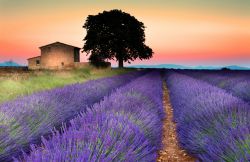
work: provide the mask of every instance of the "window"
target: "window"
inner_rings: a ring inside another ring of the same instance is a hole
[[[40,60],[36,60],[36,64],[37,66],[40,65]]]

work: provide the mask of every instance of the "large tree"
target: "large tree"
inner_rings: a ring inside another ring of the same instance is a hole
[[[145,27],[143,23],[139,21],[133,16],[120,10],[113,10],[109,11],[105,11],[96,15],[89,15],[83,27],[87,30],[87,34],[84,39],[85,43],[83,49],[87,54],[91,54],[89,61],[103,61],[112,59],[118,61],[119,67],[123,67],[123,63],[133,61],[138,58],[142,60],[151,58],[153,53],[152,49],[145,45],[145,35],[144,31]]]

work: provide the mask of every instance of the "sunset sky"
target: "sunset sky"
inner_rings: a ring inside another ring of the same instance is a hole
[[[146,44],[150,46],[154,52],[153,58],[147,61],[136,61],[132,64],[156,64],[171,63],[187,65],[223,65],[234,64],[248,66],[250,67],[250,0],[153,0],[149,1],[145,0],[125,0],[108,0],[104,1],[84,0],[19,0],[0,0],[0,62],[12,60],[22,64],[27,64],[27,58],[40,55],[40,51],[38,47],[54,42],[58,41],[80,47],[83,47],[83,42],[86,32],[82,27],[88,15],[94,15],[105,10],[120,9],[134,16],[146,26]],[[88,57],[83,53],[80,61],[86,61]]]

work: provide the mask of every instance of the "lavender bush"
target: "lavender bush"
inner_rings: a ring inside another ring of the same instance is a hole
[[[167,73],[166,76],[167,83],[170,93],[171,102],[174,109],[174,118],[177,123],[177,131],[181,146],[196,157],[201,161],[226,161],[230,162],[237,161],[250,161],[250,106],[242,100],[226,92],[226,91],[199,80],[197,80],[188,76],[176,73]]]
[[[203,80],[207,82],[220,88],[224,89],[228,92],[237,97],[239,97],[245,101],[250,103],[250,76],[248,71],[227,71],[229,72],[221,71],[208,71],[204,72],[190,71],[185,71],[184,74]]]
[[[141,72],[138,72],[96,80],[89,81],[85,83],[68,85],[64,87],[41,92],[28,96],[19,98],[15,100],[0,105],[0,161],[8,161],[12,159],[11,157],[19,154],[21,150],[27,151],[28,148],[31,143],[39,143],[42,135],[47,136],[53,127],[59,127],[61,123],[69,120],[76,116],[81,111],[85,111],[88,106],[90,106],[99,101],[105,96],[111,93],[111,91],[120,86],[121,86],[139,76],[145,72]]]
[[[30,155],[24,154],[21,159],[14,159],[17,161],[40,162],[55,161],[59,162],[66,161],[101,161],[105,162],[112,161],[156,161],[157,156],[156,152],[161,147],[162,125],[162,120],[164,116],[162,101],[162,83],[161,78],[158,72],[153,72],[137,79],[113,93],[102,101],[89,108],[71,121],[71,125],[69,128],[63,127],[60,134],[58,131],[54,130],[53,136],[47,140],[43,138],[42,146],[31,146],[32,151]]]

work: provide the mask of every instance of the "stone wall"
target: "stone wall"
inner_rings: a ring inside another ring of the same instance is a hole
[[[74,47],[66,46],[58,44],[58,45],[49,46],[41,47],[41,69],[63,69],[65,65],[66,67],[74,63]]]
[[[83,68],[91,66],[90,65],[90,63],[88,62],[75,62],[74,65],[75,68]]]
[[[28,68],[32,70],[40,69],[41,61],[41,57],[39,56],[37,57],[36,57],[28,59]],[[39,64],[37,64],[38,62],[36,61],[39,61]]]
[[[28,65],[29,69],[35,70],[36,69],[56,69],[54,70],[63,69],[82,68],[93,67],[93,65],[88,62],[80,62],[79,52],[80,48],[58,42],[56,42],[51,44],[40,47],[41,52],[41,56],[39,56],[28,59]],[[99,65],[107,65],[105,66],[97,66],[97,68],[111,68],[111,64],[108,62],[102,62],[104,63]],[[39,65],[38,63],[37,61],[39,61]]]

